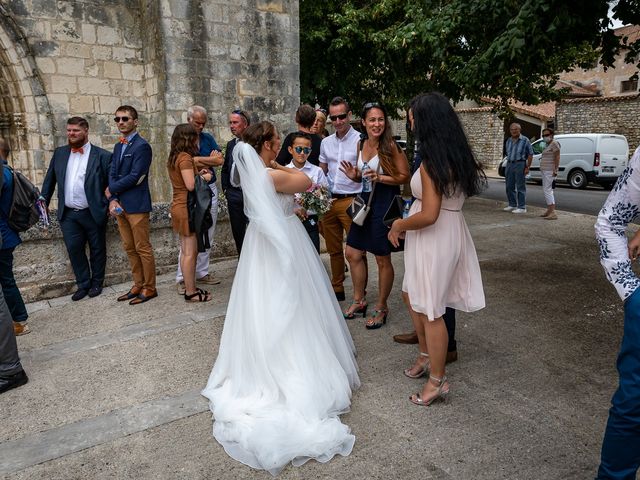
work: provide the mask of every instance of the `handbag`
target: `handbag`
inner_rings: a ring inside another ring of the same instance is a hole
[[[404,201],[401,195],[395,195],[392,200],[383,218],[383,223],[387,228],[391,228],[392,225],[395,220],[402,218],[404,210]]]
[[[392,225],[395,220],[402,218],[405,212],[405,201],[401,195],[395,195],[392,200],[383,218],[383,223],[387,228],[391,228]],[[390,252],[397,252],[404,251],[405,242],[404,238],[400,238],[398,247],[393,246],[390,242]]]
[[[373,188],[368,202],[365,202],[359,194],[353,199],[348,212],[352,219],[352,222],[360,226],[362,226],[370,210],[370,205],[372,200],[373,194]]]
[[[191,232],[196,233],[198,248],[198,252],[203,252],[210,248],[210,244],[208,236],[208,230],[213,224],[212,218],[210,210],[212,201],[212,194],[208,184],[201,175],[197,174],[195,177],[195,185],[193,190],[188,192],[187,199],[187,206],[189,229]]]
[[[365,203],[360,195],[356,195],[347,211],[348,215],[352,218],[352,222],[360,226],[363,225],[370,211],[370,208],[377,182],[374,183],[369,196],[368,202]],[[363,141],[361,141],[359,151],[362,152]],[[378,163],[376,174],[380,168],[380,163]]]

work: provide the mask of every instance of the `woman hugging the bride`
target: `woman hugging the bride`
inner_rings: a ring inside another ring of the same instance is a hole
[[[234,149],[235,180],[243,190],[245,210],[249,223],[231,292],[217,358],[203,395],[207,397],[214,417],[213,435],[231,457],[253,468],[266,470],[275,476],[290,462],[297,467],[311,459],[327,463],[335,454],[350,455],[356,438],[338,417],[349,410],[352,391],[359,386],[354,346],[323,265],[303,226],[294,213],[294,193],[306,191],[311,182],[302,172],[282,167],[274,161],[280,149],[280,136],[272,123],[264,121],[246,128],[241,142]]]

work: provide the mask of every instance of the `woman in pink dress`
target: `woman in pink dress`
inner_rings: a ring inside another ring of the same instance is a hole
[[[484,308],[485,302],[480,269],[474,245],[461,211],[465,198],[479,193],[487,181],[480,163],[475,159],[458,118],[447,98],[438,93],[421,94],[412,101],[410,114],[423,163],[411,179],[412,194],[415,198],[407,218],[395,220],[388,235],[391,244],[398,245],[400,236],[405,235],[405,272],[402,291],[419,338],[420,354],[411,370],[411,378],[417,378],[429,372],[429,377],[421,392],[411,396],[410,401],[416,405],[427,406],[437,399],[444,398],[450,390],[445,371],[448,338],[447,331],[442,317],[447,307],[469,312]]]

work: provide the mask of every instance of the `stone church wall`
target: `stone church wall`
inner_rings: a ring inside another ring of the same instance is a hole
[[[132,104],[140,113],[139,132],[151,143],[154,154],[150,178],[154,207],[152,235],[159,272],[171,270],[176,264],[177,238],[171,232],[167,209],[171,194],[166,168],[169,140],[175,125],[186,121],[186,108],[198,103],[209,111],[207,130],[212,131],[221,147],[232,137],[226,124],[229,111],[239,108],[249,111],[254,119],[271,119],[282,131],[292,130],[295,110],[299,103],[298,0],[55,0],[8,0],[0,2],[0,135],[8,139],[12,150],[8,161],[41,186],[54,148],[66,144],[65,123],[69,116],[82,115],[89,121],[91,142],[111,151],[119,136],[113,121],[114,110],[121,104]],[[24,236],[25,242],[16,252],[16,278],[31,300],[60,294],[73,288],[72,275],[58,228],[55,221],[47,234],[33,229]],[[127,276],[128,268],[116,235],[111,232],[108,240],[110,253],[107,281],[117,281]],[[220,217],[212,256],[236,254],[224,211]],[[50,260],[44,268],[42,251]]]

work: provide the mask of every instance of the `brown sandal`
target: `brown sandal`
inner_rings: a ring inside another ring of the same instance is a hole
[[[185,293],[184,296],[185,301],[190,302],[207,302],[211,300],[210,292],[197,288],[194,294],[189,295]]]

